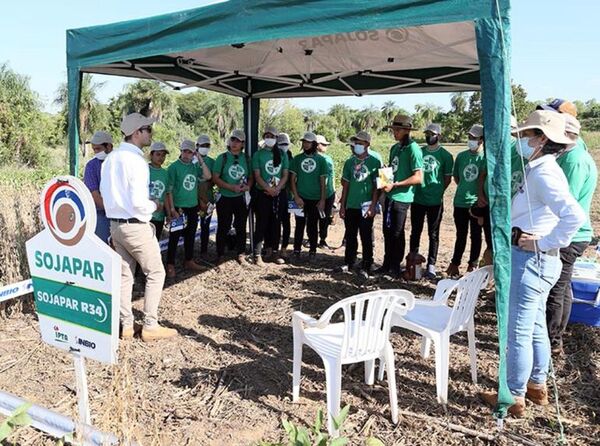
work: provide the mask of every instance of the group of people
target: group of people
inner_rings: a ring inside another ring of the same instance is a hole
[[[125,139],[115,151],[110,134],[96,131],[91,141],[96,156],[86,165],[84,180],[97,204],[97,236],[112,244],[123,259],[121,302],[122,338],[134,336],[131,295],[136,263],[146,277],[142,340],[154,340],[176,335],[175,331],[159,325],[157,312],[165,276],[175,277],[175,253],[181,236],[184,240],[184,268],[194,271],[201,268],[194,260],[194,246],[198,223],[200,227],[200,253],[207,253],[212,212],[218,213],[216,244],[218,262],[222,261],[228,245],[235,250],[239,264],[246,263],[247,219],[252,209],[254,264],[261,266],[267,261],[286,263],[291,231],[291,214],[296,215],[292,259],[300,259],[306,230],[309,262],[315,257],[318,247],[327,247],[327,232],[335,202],[334,161],[326,154],[329,143],[323,136],[308,132],[301,137],[301,151],[293,157],[289,136],[271,127],[264,128],[260,147],[250,158],[245,150],[246,134],[241,130],[234,130],[226,142],[227,149],[215,158],[209,156],[213,143],[208,135],[181,142],[179,158],[166,169],[162,167],[169,149],[161,142],[152,142],[152,119],[136,113],[126,116],[120,127]],[[597,169],[581,137],[575,109],[568,101],[557,100],[532,113],[523,124],[511,123],[514,140],[511,150],[512,252],[508,345],[508,385],[516,401],[509,411],[517,417],[524,413],[525,397],[538,404],[547,404],[546,378],[550,353],[559,354],[572,300],[570,281],[574,263],[593,238],[589,212],[597,180]],[[404,259],[407,267],[418,258],[421,235],[427,218],[429,241],[425,272],[427,278],[435,279],[444,194],[453,178],[457,186],[453,201],[456,238],[451,262],[446,271],[449,276],[458,276],[470,232],[471,248],[466,273],[478,267],[484,233],[487,246],[484,262],[491,262],[492,244],[484,128],[477,123],[468,130],[468,148],[455,157],[442,146],[443,133],[440,124],[430,123],[424,131],[426,144],[420,147],[411,136],[414,126],[409,116],[397,115],[389,125],[395,140],[386,163],[371,147],[371,135],[362,130],[350,139],[351,152],[342,167],[339,213],[345,224],[343,272],[354,269],[357,259],[359,237],[363,249],[359,273],[366,278],[375,273],[399,276]],[[381,213],[384,241],[384,263],[373,272],[374,220]],[[165,224],[169,227],[166,272],[162,263],[158,240]],[[405,224],[410,209],[412,228],[406,260]],[[487,402],[495,404],[497,395],[491,393],[482,395]],[[141,149],[150,145],[149,165]]]

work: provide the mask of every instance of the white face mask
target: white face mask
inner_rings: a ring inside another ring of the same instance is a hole
[[[361,144],[354,144],[353,149],[354,153],[358,156],[360,156],[364,154],[365,152],[365,146]]]
[[[289,150],[289,145],[287,144],[279,144],[278,146],[281,151],[286,152]]]
[[[208,155],[210,148],[211,147],[198,147],[198,152],[201,156],[205,156]]]
[[[530,138],[528,137],[520,137],[522,138],[518,138],[516,147],[518,154],[524,158],[529,160],[533,155],[535,151],[535,148],[530,146],[529,143]]]
[[[274,138],[265,138],[264,141],[264,145],[267,147],[273,147],[276,143],[276,139]]]
[[[479,146],[479,141],[477,140],[468,140],[467,147],[468,145],[469,150],[473,151],[477,151],[477,150]]]
[[[107,158],[107,153],[103,151],[98,153],[93,157],[101,161],[105,160],[106,156]]]

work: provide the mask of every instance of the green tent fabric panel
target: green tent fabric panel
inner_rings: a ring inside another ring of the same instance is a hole
[[[511,247],[510,238],[511,220],[510,215],[511,203],[510,170],[510,111],[511,97],[510,74],[510,23],[507,11],[501,14],[501,18],[485,19],[476,21],[476,31],[479,56],[482,91],[483,123],[485,131],[485,142],[488,171],[489,198],[491,215],[493,248],[494,254],[495,297],[499,342],[499,369],[498,373],[499,403],[495,413],[500,418],[506,417],[508,406],[514,402],[508,389],[506,379],[506,356],[508,313],[508,304],[511,275]]]
[[[76,68],[68,68],[68,140],[69,148],[70,170],[70,174],[77,177],[79,168],[79,108],[82,77],[82,73]]]

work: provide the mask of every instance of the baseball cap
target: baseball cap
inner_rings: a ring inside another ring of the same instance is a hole
[[[230,139],[234,138],[238,139],[243,142],[245,141],[246,137],[245,133],[243,130],[239,129],[234,129],[230,137]]]
[[[156,119],[147,117],[139,113],[133,113],[124,117],[121,124],[120,128],[124,136],[128,136],[132,135],[135,131],[145,126],[149,126],[156,122]]]
[[[530,114],[525,122],[518,126],[516,130],[512,133],[520,133],[526,130],[533,129],[541,130],[547,138],[556,143],[563,144],[570,144],[572,143],[571,139],[566,136],[565,131],[566,124],[564,115],[556,112],[557,111],[537,110]]]
[[[113,144],[113,140],[111,135],[107,132],[103,131],[96,131],[93,135],[91,139],[88,141],[86,141],[86,143],[90,143],[94,145],[111,144]]]
[[[314,142],[318,141],[317,140],[317,138],[315,134],[311,132],[306,132],[302,138],[303,141]]]
[[[197,139],[196,144],[200,145],[207,144],[212,144],[211,140],[209,136],[205,134],[201,134]]]
[[[547,104],[539,105],[535,108],[538,110],[542,110],[553,111],[561,113],[569,114],[576,118],[577,114],[577,109],[575,105],[571,102],[563,99],[557,98]]]
[[[394,118],[392,124],[386,127],[388,128],[397,127],[399,128],[412,129],[413,125],[412,122],[412,118],[409,116],[401,114],[397,114]]]
[[[194,152],[196,151],[195,143],[191,140],[187,139],[185,139],[181,142],[180,147],[180,151],[187,150]]]
[[[441,133],[441,125],[436,123],[429,123],[424,131],[425,132],[427,132],[428,131],[438,135],[442,134]]]
[[[159,151],[163,151],[169,154],[169,152],[166,147],[164,143],[160,142],[153,142],[151,146],[150,147],[150,153]]]
[[[275,136],[279,135],[278,134],[278,132],[276,128],[272,126],[267,126],[264,130],[263,135],[267,133],[269,133]]]
[[[319,144],[326,145],[330,145],[330,141],[329,143],[326,138],[322,135],[316,135],[316,142]]]
[[[280,145],[285,145],[285,144],[289,145],[290,143],[290,139],[288,134],[286,133],[279,133],[277,136],[277,144]]]
[[[371,135],[365,131],[360,131],[350,138],[351,141],[357,141],[355,140],[365,141],[370,143],[371,141]]]
[[[470,129],[468,132],[468,134],[475,137],[480,138],[483,136],[484,132],[484,128],[482,125],[478,124],[474,124]]]

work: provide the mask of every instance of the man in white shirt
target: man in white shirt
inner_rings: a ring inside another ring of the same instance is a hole
[[[158,322],[158,309],[165,278],[165,271],[162,263],[160,249],[154,233],[154,227],[150,222],[152,214],[157,208],[157,202],[149,199],[149,170],[141,148],[151,145],[152,139],[152,125],[155,121],[136,112],[125,117],[121,124],[121,130],[124,136],[124,142],[107,157],[102,166],[100,189],[107,217],[110,221],[112,242],[116,251],[122,258],[121,308],[120,309],[122,330],[121,339],[132,339],[134,334],[134,317],[132,311],[132,290],[136,263],[139,263],[146,278],[144,305],[145,318],[141,336],[145,342],[171,337],[177,334],[175,330],[160,326]]]

